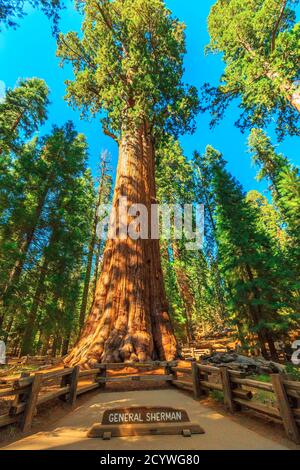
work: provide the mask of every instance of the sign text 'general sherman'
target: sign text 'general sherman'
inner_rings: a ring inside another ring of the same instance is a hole
[[[189,422],[190,421],[186,411],[178,409],[162,407],[133,407],[131,408],[123,408],[107,410],[104,413],[102,423],[106,425],[111,424],[119,425],[126,424],[126,425],[131,424],[171,423]]]

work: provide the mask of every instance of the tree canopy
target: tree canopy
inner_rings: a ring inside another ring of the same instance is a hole
[[[196,88],[185,86],[182,81],[185,44],[184,25],[172,16],[162,0],[89,0],[80,4],[84,13],[82,36],[75,32],[70,32],[59,36],[58,56],[62,58],[62,62],[71,62],[75,78],[67,83],[67,99],[69,103],[82,109],[83,113],[96,114],[102,112],[102,120],[104,131],[118,140],[122,128],[126,127],[130,123],[140,123],[145,119],[158,132],[164,131],[177,133],[192,126],[192,119],[198,104]]]
[[[212,125],[216,124],[222,117],[226,108],[233,99],[239,98],[242,111],[240,118],[236,123],[242,130],[254,126],[265,127],[275,116],[277,132],[281,138],[286,134],[299,135],[300,92],[299,87],[300,68],[299,64],[300,42],[300,25],[296,21],[296,15],[295,10],[298,0],[250,0],[246,2],[242,0],[218,0],[211,9],[208,20],[208,28],[210,36],[210,43],[206,51],[210,53],[221,53],[225,64],[225,69],[220,79],[220,84],[217,88],[206,84],[203,89],[203,99],[206,104],[202,105],[202,110],[209,110],[212,114]]]

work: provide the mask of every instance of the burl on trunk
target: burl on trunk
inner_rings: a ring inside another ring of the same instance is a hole
[[[177,345],[168,311],[168,306],[164,289],[160,257],[159,240],[151,239],[133,239],[128,236],[124,239],[118,238],[108,240],[105,248],[102,273],[98,283],[92,307],[78,342],[65,361],[69,365],[79,364],[83,367],[91,367],[100,362],[146,361],[155,359],[172,360],[177,357]],[[119,197],[127,197],[128,205],[135,204],[144,204],[148,210],[150,228],[150,206],[156,202],[154,150],[152,138],[144,124],[140,129],[123,132],[119,148],[119,158],[113,202],[113,207],[118,214]],[[117,236],[120,230],[120,223],[116,222]],[[127,223],[131,222],[133,218],[127,217]]]

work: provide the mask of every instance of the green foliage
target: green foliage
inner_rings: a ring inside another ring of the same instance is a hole
[[[208,161],[210,161],[210,172],[212,176],[211,186],[215,196],[215,206],[214,217],[216,228],[216,236],[218,243],[218,253],[222,277],[226,280],[226,286],[230,291],[229,306],[232,313],[232,320],[243,329],[247,325],[247,330],[262,335],[261,341],[270,335],[275,337],[285,333],[295,324],[295,316],[291,309],[287,287],[290,272],[285,269],[285,260],[275,242],[265,220],[265,216],[260,207],[250,197],[246,198],[241,186],[228,172],[225,167],[226,163],[220,154],[208,147]]]
[[[17,150],[24,140],[32,136],[34,132],[38,129],[40,125],[44,123],[47,117],[46,110],[48,103],[48,88],[46,84],[43,80],[36,78],[20,80],[14,89],[8,89],[5,95],[4,100],[0,102],[0,154],[6,151]]]
[[[184,25],[174,18],[161,0],[89,0],[80,3],[84,14],[81,37],[75,31],[59,36],[58,56],[73,67],[74,81],[67,81],[67,98],[70,104],[80,108],[84,115],[102,113],[102,123],[105,132],[118,138],[121,131],[132,125],[140,125],[145,119],[160,136],[163,131],[176,133],[193,128],[193,115],[198,106],[197,93],[194,87],[187,88],[182,81],[185,46]]]
[[[287,231],[295,245],[299,245],[300,241],[300,222],[299,218],[300,204],[300,176],[299,169],[290,164],[287,158],[280,154],[276,153],[275,149],[270,140],[264,132],[258,129],[253,129],[249,138],[249,148],[253,155],[254,161],[260,169],[258,179],[266,178],[269,182],[274,201],[281,215],[283,221],[287,227]]]
[[[213,399],[217,401],[217,402],[224,403],[224,393],[220,391],[216,390],[214,390],[209,392],[209,396]]]
[[[286,373],[291,377],[291,380],[300,381],[300,371],[299,367],[294,366],[291,364],[287,364],[285,368],[286,369]]]
[[[186,203],[190,203],[194,201],[194,178],[192,165],[183,154],[183,151],[178,141],[170,137],[169,139],[165,139],[156,152],[156,169],[157,197],[161,205],[162,204],[178,204],[182,205]]]
[[[257,191],[253,190],[248,192],[246,196],[246,200],[254,207],[259,215],[258,222],[258,226],[260,230],[264,230],[269,236],[273,243],[273,250],[278,252],[278,250],[284,250],[286,246],[287,242],[287,235],[282,225],[282,220],[280,214],[273,205],[269,203],[267,198]]]
[[[236,98],[240,98],[240,106],[243,110],[240,118],[236,124],[243,130],[253,126],[263,127],[270,123],[275,114],[278,134],[281,138],[287,133],[294,135],[299,135],[299,106],[295,105],[296,97],[299,102],[299,63],[300,25],[295,23],[296,18],[295,9],[298,0],[225,0],[218,0],[212,8],[208,20],[208,27],[211,40],[207,51],[213,53],[222,53],[226,66],[218,87],[212,87],[206,83],[203,89],[203,102],[202,110],[210,110],[213,116],[212,125],[216,124],[222,117],[229,103]]]
[[[0,316],[5,336],[9,335],[9,344],[19,348],[22,341],[21,352],[25,354],[37,351],[51,341],[53,349],[62,347],[59,343],[63,336],[67,339],[76,332],[82,286],[84,263],[85,265],[96,196],[90,172],[86,169],[87,153],[87,144],[84,136],[77,133],[71,121],[61,127],[54,126],[50,135],[39,138],[28,139],[46,117],[47,88],[43,81],[36,79],[31,79],[20,84],[20,86],[8,93],[0,109],[7,119],[1,121],[1,148],[6,150],[1,154],[1,167],[5,170],[0,179],[0,277],[1,307]],[[7,132],[17,119],[14,133]]]
[[[59,11],[62,7],[62,2],[59,0],[0,0],[0,32],[3,25],[9,27],[16,28],[18,25],[18,21],[26,15],[26,7],[30,6],[41,9],[45,15],[53,21],[53,32],[57,33],[58,24],[59,16]]]
[[[200,331],[205,329],[205,325],[216,326],[220,321],[222,314],[222,308],[220,308],[219,290],[216,284],[216,264],[207,260],[202,250],[196,251],[188,251],[185,246],[185,240],[183,235],[180,240],[174,240],[170,241],[162,240],[162,247],[161,251],[166,291],[177,335],[184,342],[193,340]],[[157,162],[156,177],[158,200],[160,204],[176,204],[180,207],[184,205],[199,202],[197,191],[197,177],[192,162],[188,161],[184,155],[180,144],[172,138],[166,138],[157,150],[156,155]]]
[[[291,283],[291,298],[299,309],[299,296],[300,282],[299,278],[300,262],[300,223],[299,219],[300,203],[300,176],[298,168],[293,166],[284,155],[277,154],[275,148],[266,134],[262,131],[258,129],[253,129],[249,138],[249,148],[252,153],[254,161],[259,169],[258,179],[266,178],[268,182],[276,209],[280,215],[281,223],[286,232],[284,244],[285,252],[285,264],[290,270],[290,274],[287,278]]]

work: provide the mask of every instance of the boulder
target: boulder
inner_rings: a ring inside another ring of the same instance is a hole
[[[236,352],[222,353],[217,352],[211,355],[202,357],[201,362],[208,365],[211,364],[217,366],[225,365],[229,368],[235,370],[239,370],[248,373],[249,375],[254,374],[260,374],[283,373],[285,370],[285,366],[281,364],[276,363],[272,361],[268,361],[261,357],[250,357],[235,353]]]

